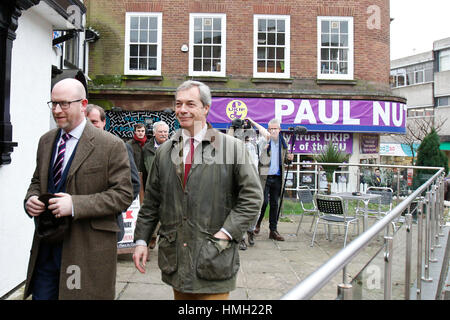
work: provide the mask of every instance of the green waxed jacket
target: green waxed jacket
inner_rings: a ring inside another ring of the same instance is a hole
[[[158,148],[151,170],[143,204],[139,213],[133,239],[150,241],[154,229],[159,221],[161,222],[158,256],[158,264],[162,272],[162,280],[180,292],[197,293],[220,293],[232,291],[236,285],[236,277],[239,266],[238,244],[248,227],[260,210],[263,199],[263,191],[255,168],[250,161],[248,153],[243,143],[210,127],[203,141],[195,150],[193,163],[185,187],[183,187],[184,165],[182,161],[183,147],[181,129],[169,140]],[[213,237],[222,227],[233,237],[231,241],[220,240]]]

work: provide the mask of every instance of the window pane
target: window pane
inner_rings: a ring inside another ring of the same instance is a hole
[[[331,49],[321,49],[321,59],[324,60],[328,60],[330,59],[329,50]]]
[[[149,29],[153,30],[157,30],[157,18],[155,17],[150,17],[149,20]]]
[[[341,21],[340,24],[340,33],[348,33],[348,21]]]
[[[432,69],[428,69],[426,70],[425,71],[425,82],[429,82],[433,81],[433,71]]]
[[[339,22],[337,21],[331,21],[330,23],[331,31],[332,35],[333,33],[335,34],[339,33]]]
[[[148,29],[148,17],[140,17],[140,23],[139,27],[141,30],[146,29]]]
[[[221,71],[221,64],[220,59],[213,59],[212,70],[213,71],[217,71],[217,72]]]
[[[277,48],[276,51],[276,58],[279,59],[283,59],[284,61],[284,50],[285,52],[284,48]]]
[[[285,21],[283,20],[277,20],[277,31],[280,32],[285,32]]]
[[[147,70],[147,58],[140,58],[139,61],[139,70]]]
[[[339,50],[337,49],[330,49],[330,60],[338,60],[338,54]]]
[[[213,49],[213,57],[216,58],[221,58],[221,47],[219,46],[214,46]]]
[[[213,21],[213,30],[216,31],[221,31],[221,19],[219,18],[214,18]]]
[[[321,32],[324,33],[329,33],[330,31],[330,25],[329,21],[323,20],[321,22]]]
[[[341,62],[347,62],[348,60],[348,49],[339,49],[339,58]]]
[[[139,48],[139,55],[140,57],[147,56],[147,45],[140,45]]]
[[[216,44],[221,44],[221,32],[214,32],[213,35],[213,43]]]
[[[202,71],[202,60],[200,59],[194,59],[194,67],[193,65],[194,71]]]
[[[348,47],[348,35],[341,35],[340,38],[340,46],[343,47]]]
[[[138,42],[138,31],[131,31],[130,34],[130,42]]]
[[[415,73],[415,83],[421,83],[425,82],[423,80],[423,71],[419,71]]]
[[[335,74],[339,73],[338,72],[338,63],[334,62],[331,62],[330,65],[330,73]]]
[[[339,42],[339,35],[337,34],[331,34],[331,43],[330,45],[334,47],[337,47]]]
[[[202,42],[202,32],[194,32],[194,43],[197,44],[201,44]]]
[[[257,71],[259,72],[263,72],[267,71],[265,69],[265,60],[258,60],[257,65]]]
[[[212,33],[209,31],[205,31],[204,34],[203,43],[207,44],[211,44],[212,42]]]
[[[405,84],[405,76],[399,75],[397,78],[397,85],[400,86],[404,86]]]
[[[277,45],[285,45],[285,34],[283,33],[278,33],[277,36]]]
[[[260,59],[266,59],[266,48],[264,47],[258,47],[257,52],[257,58]]]
[[[277,30],[276,29],[276,20],[272,19],[268,19],[267,26],[267,30],[268,32],[273,31]]]
[[[151,43],[157,43],[157,31],[150,31],[149,34],[149,40],[147,40]]]
[[[339,73],[342,74],[347,74],[348,72],[348,65],[347,63],[343,63],[341,62],[339,66]]]
[[[273,61],[267,61],[267,72],[274,72],[275,70],[275,62]]]
[[[328,34],[322,34],[321,38],[321,42],[322,46],[330,46],[330,35]]]
[[[275,33],[269,33],[267,34],[268,38],[268,43],[266,44],[271,45],[275,45]]]
[[[212,30],[212,18],[205,18],[203,22],[204,23],[203,28],[204,26],[204,30],[212,31],[210,30]]]
[[[201,58],[202,56],[202,47],[200,46],[194,46],[194,57],[197,58]]]
[[[203,49],[203,55],[204,59],[205,57],[210,58],[211,56],[211,46],[204,46]]]
[[[414,73],[409,73],[405,76],[407,76],[406,79],[406,85],[410,85],[414,84]]]
[[[275,48],[273,47],[269,47],[268,49],[267,47],[268,59],[275,59]]]
[[[149,51],[148,55],[151,57],[156,57],[157,55],[157,45],[149,45],[148,48],[149,46]]]
[[[138,54],[138,47],[140,46],[136,45],[130,45],[130,56],[137,56]]]
[[[130,58],[130,67],[129,65],[130,70],[137,70],[138,66],[138,59],[136,58]]]
[[[258,33],[258,44],[263,45],[261,44],[266,44],[266,34],[264,33]]]
[[[194,30],[199,31],[203,30],[202,29],[202,19],[200,18],[195,18],[194,21]]]
[[[276,72],[279,73],[283,73],[285,68],[284,61],[285,60],[278,60],[276,63]]]
[[[148,70],[156,70],[157,68],[157,59],[155,58],[149,58],[148,61]]]
[[[265,32],[266,30],[266,20],[264,19],[259,19],[258,22],[258,31],[262,31]]]
[[[140,36],[139,41],[142,42],[148,42],[148,31],[142,31],[141,29],[140,34]]]
[[[131,17],[130,21],[130,25],[131,29],[138,29],[139,25],[139,17]]]
[[[329,62],[323,61],[321,63],[321,73],[324,74],[328,74],[329,72]]]
[[[203,62],[203,71],[211,71],[211,60],[209,59],[204,59]]]

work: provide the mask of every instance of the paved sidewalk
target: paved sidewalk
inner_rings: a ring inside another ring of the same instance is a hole
[[[230,300],[271,300],[280,298],[291,289],[341,249],[343,245],[343,231],[341,227],[341,235],[333,233],[333,241],[326,240],[323,231],[323,227],[319,226],[315,247],[310,247],[312,234],[309,230],[311,222],[310,217],[305,217],[298,236],[295,235],[299,217],[295,216],[289,216],[284,219],[292,222],[279,222],[278,229],[280,233],[287,240],[283,242],[274,241],[269,239],[268,221],[264,219],[260,233],[255,240],[255,246],[239,252],[241,265],[238,276],[236,289],[230,293]],[[130,255],[119,256],[116,292],[118,300],[164,299],[173,299],[173,293],[172,288],[161,281],[161,273],[157,265],[157,247],[150,252],[150,260],[147,264],[146,274],[142,274],[135,269]],[[340,273],[313,298],[315,299],[335,300],[338,285],[342,280],[342,273]],[[353,237],[353,230],[349,229]]]

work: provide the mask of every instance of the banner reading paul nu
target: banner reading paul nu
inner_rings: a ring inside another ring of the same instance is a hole
[[[255,121],[266,127],[268,122],[275,117],[282,121],[282,129],[286,130],[290,127],[298,125],[304,126],[310,131],[353,132],[406,133],[406,105],[399,103],[388,101],[354,100],[330,100],[308,99],[284,99],[262,98],[229,98],[213,97],[211,108],[207,119],[214,127],[224,129],[228,127],[233,119],[250,117]]]

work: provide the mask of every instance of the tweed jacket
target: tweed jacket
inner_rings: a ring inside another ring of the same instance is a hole
[[[243,142],[209,127],[205,137],[195,150],[193,163],[184,187],[184,165],[182,160],[183,146],[181,130],[157,149],[149,177],[143,205],[138,215],[134,239],[149,241],[158,222],[161,222],[158,255],[158,264],[162,272],[162,280],[180,292],[193,293],[221,293],[233,290],[236,284],[236,277],[239,265],[238,243],[261,208],[263,193],[255,167],[251,162]],[[232,237],[232,241],[220,240],[212,236],[223,227]]]
[[[59,286],[59,299],[115,299],[116,264],[117,254],[117,239],[115,234],[119,231],[116,220],[117,212],[125,210],[133,200],[129,158],[123,141],[109,133],[94,127],[88,120],[80,139],[66,181],[66,192],[72,196],[74,216],[71,220],[69,231],[65,235],[63,242],[61,268]],[[53,144],[60,129],[54,129],[43,135],[39,141],[35,171],[25,198],[25,203],[32,195],[39,195],[47,192],[48,176]],[[30,285],[38,254],[40,241],[35,232],[29,263],[24,298],[28,297],[31,292]],[[79,270],[81,288],[74,288],[67,285],[73,275],[73,270]]]

